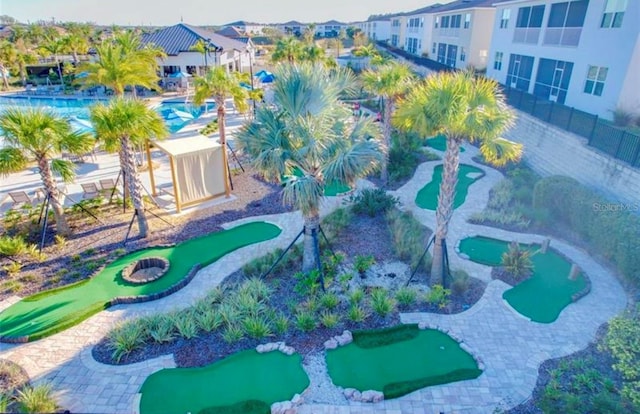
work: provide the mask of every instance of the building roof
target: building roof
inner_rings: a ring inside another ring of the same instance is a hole
[[[293,20],[283,23],[279,24],[281,25],[306,25],[306,23],[302,23],[298,21]]]
[[[227,24],[222,27],[235,26],[241,26],[254,25],[263,26],[264,24],[259,23],[249,22],[241,20],[237,21],[235,21]]]
[[[432,11],[434,13],[439,13],[444,12],[464,9],[479,8],[492,8],[495,4],[503,2],[508,0],[456,0],[446,4],[441,5]]]
[[[329,20],[329,21],[318,23],[316,24],[319,25],[346,25],[346,23],[344,23],[334,20]]]
[[[143,43],[152,43],[162,48],[166,54],[175,56],[182,52],[188,52],[199,40],[208,41],[213,48],[220,50],[231,50],[235,49],[241,51],[246,49],[246,45],[241,42],[204,29],[182,23],[147,34],[143,34],[141,39]]]
[[[222,29],[218,31],[216,31],[217,34],[233,39],[235,39],[246,36],[245,33],[233,26],[227,26]]]

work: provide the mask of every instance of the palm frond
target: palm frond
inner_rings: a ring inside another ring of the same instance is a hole
[[[317,212],[324,192],[324,187],[322,182],[315,176],[305,174],[300,177],[292,174],[285,182],[283,192],[283,203],[291,205],[302,211],[303,215],[308,215],[312,213]]]
[[[10,173],[17,172],[22,170],[26,167],[28,160],[23,151],[18,148],[10,147],[7,147],[0,149],[0,174],[5,175]]]
[[[72,182],[76,175],[76,167],[74,163],[70,161],[66,160],[58,159],[52,159],[51,162],[51,169],[54,173],[62,178],[65,183],[69,183]]]

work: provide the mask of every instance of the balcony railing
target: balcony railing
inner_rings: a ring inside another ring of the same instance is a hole
[[[545,45],[570,46],[578,46],[580,39],[582,28],[580,27],[569,27],[551,28],[547,27],[545,31],[543,43]]]

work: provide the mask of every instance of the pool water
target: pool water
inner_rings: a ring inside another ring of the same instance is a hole
[[[109,100],[103,99],[79,98],[23,97],[18,96],[5,96],[0,98],[0,111],[9,107],[40,107],[49,109],[66,118],[74,117],[84,121],[89,120],[90,116],[90,107],[97,103],[105,103]],[[211,102],[206,103],[206,105],[196,106],[183,100],[169,100],[163,102],[155,108],[159,113],[163,114],[167,110],[172,109],[190,114],[193,118],[181,117],[164,117],[170,133],[175,133],[188,124],[202,115],[206,110],[210,111],[215,107],[215,103]]]

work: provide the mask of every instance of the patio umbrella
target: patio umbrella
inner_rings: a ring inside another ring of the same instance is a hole
[[[174,108],[166,108],[159,111],[162,117],[166,120],[181,120],[185,121],[194,119],[194,116],[190,113],[178,110]]]
[[[255,77],[260,77],[271,73],[265,70],[261,70],[254,74]]]
[[[170,78],[186,78],[191,77],[191,75],[187,73],[181,72],[176,72],[178,73],[173,73],[168,76]]]
[[[275,80],[275,76],[271,73],[269,73],[259,77],[259,80],[263,83],[271,83]]]
[[[91,122],[87,120],[81,119],[75,116],[71,116],[68,120],[69,124],[74,131],[82,133],[96,133]]]

